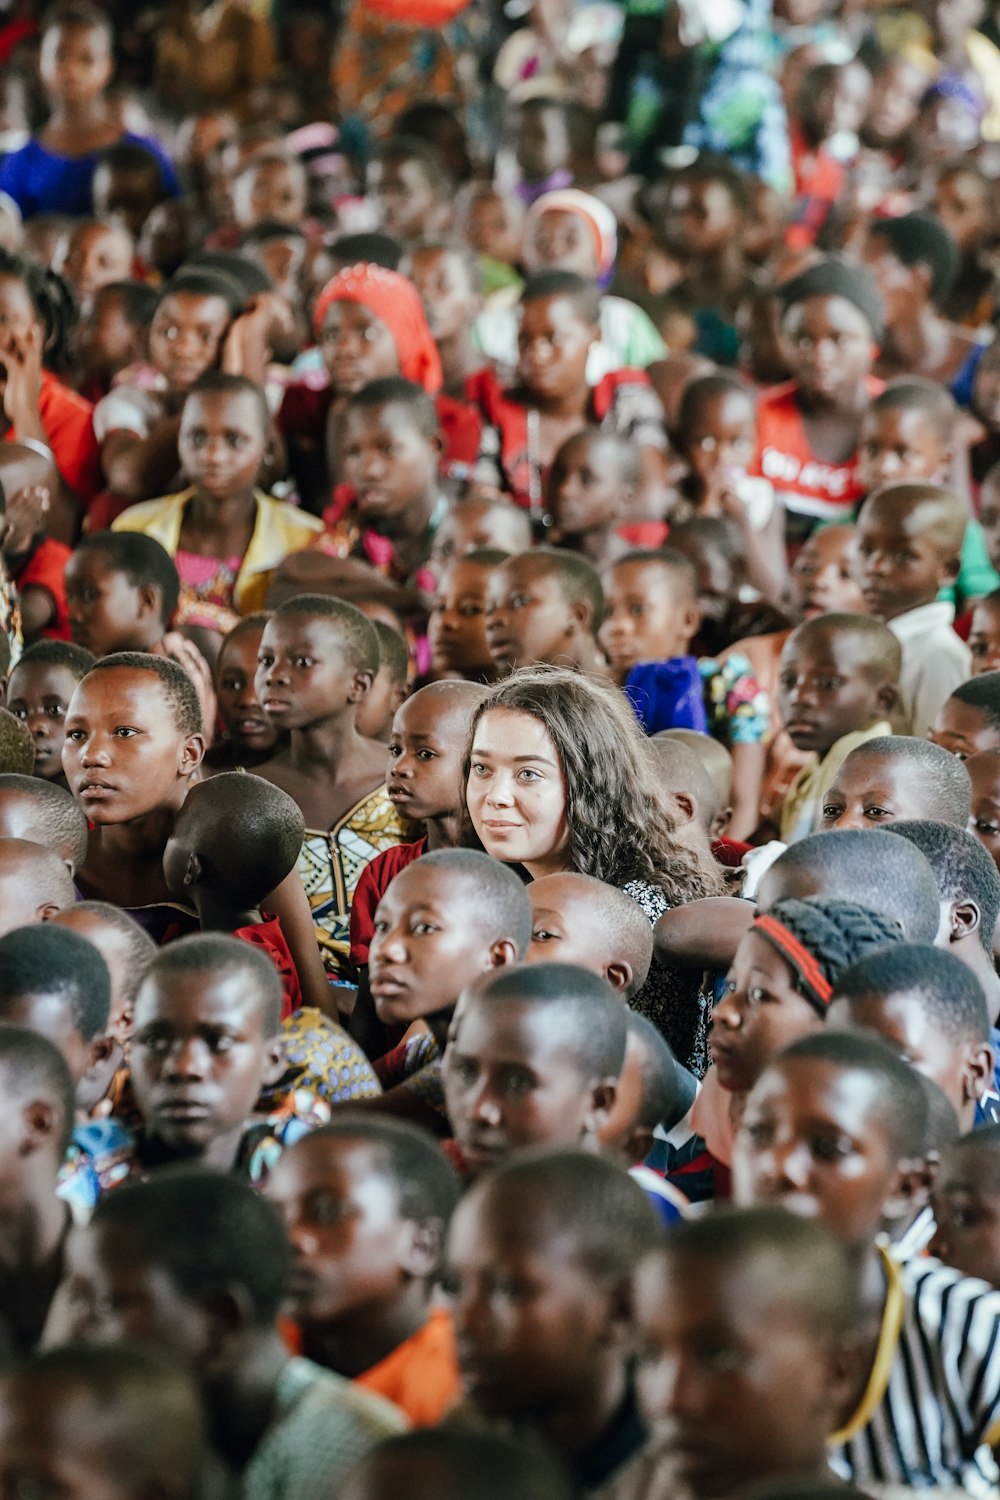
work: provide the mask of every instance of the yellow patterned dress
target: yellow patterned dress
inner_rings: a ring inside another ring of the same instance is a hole
[[[383,783],[352,808],[328,831],[306,829],[298,868],[312,911],[318,943],[328,975],[333,979],[351,982],[355,975],[349,959],[349,917],[351,901],[362,870],[375,856],[391,846],[410,841],[417,836],[418,829],[401,818],[389,800]]]

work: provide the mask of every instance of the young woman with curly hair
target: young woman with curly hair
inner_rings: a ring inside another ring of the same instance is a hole
[[[539,667],[519,670],[491,691],[475,713],[466,754],[464,780],[468,840],[499,860],[521,866],[531,879],[565,870],[588,874],[629,894],[653,923],[669,907],[722,891],[721,872],[677,839],[675,820],[658,790],[655,763],[628,703],[613,684],[564,669]],[[631,1003],[657,1026],[683,1063],[704,1072],[707,1005],[700,992],[701,973],[666,968],[654,962],[648,981]]]

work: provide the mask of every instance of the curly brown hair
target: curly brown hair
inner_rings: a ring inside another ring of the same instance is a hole
[[[723,892],[722,871],[676,838],[677,824],[658,790],[655,759],[623,693],[609,681],[562,668],[539,666],[519,669],[490,691],[473,716],[463,764],[462,805],[465,843],[482,848],[469,817],[466,796],[476,729],[484,714],[497,710],[525,713],[542,723],[557,750],[566,788],[566,820],[569,828],[568,867],[620,889],[633,881],[643,881],[660,890],[671,906]]]

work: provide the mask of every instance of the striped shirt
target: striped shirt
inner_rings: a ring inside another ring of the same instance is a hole
[[[959,1486],[972,1495],[996,1496],[998,1472],[990,1450],[1000,1439],[1000,1292],[931,1258],[917,1258],[900,1265],[880,1250],[888,1288],[878,1346],[867,1387],[853,1418],[831,1439],[833,1468],[863,1489],[870,1484],[893,1484],[916,1488]]]

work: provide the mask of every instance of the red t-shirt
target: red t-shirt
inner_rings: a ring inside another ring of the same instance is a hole
[[[391,846],[379,854],[366,865],[358,880],[351,903],[350,920],[350,956],[353,964],[360,967],[368,963],[370,941],[374,932],[375,913],[381,899],[395,875],[426,852],[427,841],[425,837],[411,843]]]
[[[799,383],[791,381],[766,391],[758,400],[757,448],[752,472],[769,480],[788,512],[818,521],[835,522],[849,521],[855,508],[867,491],[858,478],[858,453],[856,448],[842,463],[828,463],[818,458],[811,449],[798,397]],[[884,388],[884,382],[869,376],[865,383],[869,397],[874,399]]]
[[[102,487],[98,445],[94,434],[92,422],[93,405],[66,386],[49,372],[43,370],[39,400],[39,413],[48,444],[52,450],[57,468],[64,481],[86,507]],[[8,429],[5,440],[14,440],[12,429]]]
[[[302,997],[299,979],[293,958],[281,928],[279,917],[265,916],[261,923],[243,927],[235,930],[232,935],[237,938],[261,949],[274,964],[281,980],[283,992],[281,1018],[285,1021],[293,1012],[302,1008]]]
[[[20,593],[31,587],[44,589],[50,595],[55,611],[53,621],[41,632],[44,638],[68,641],[70,637],[65,582],[65,567],[72,553],[70,548],[51,538],[43,538],[28,557],[14,577],[14,581]]]

